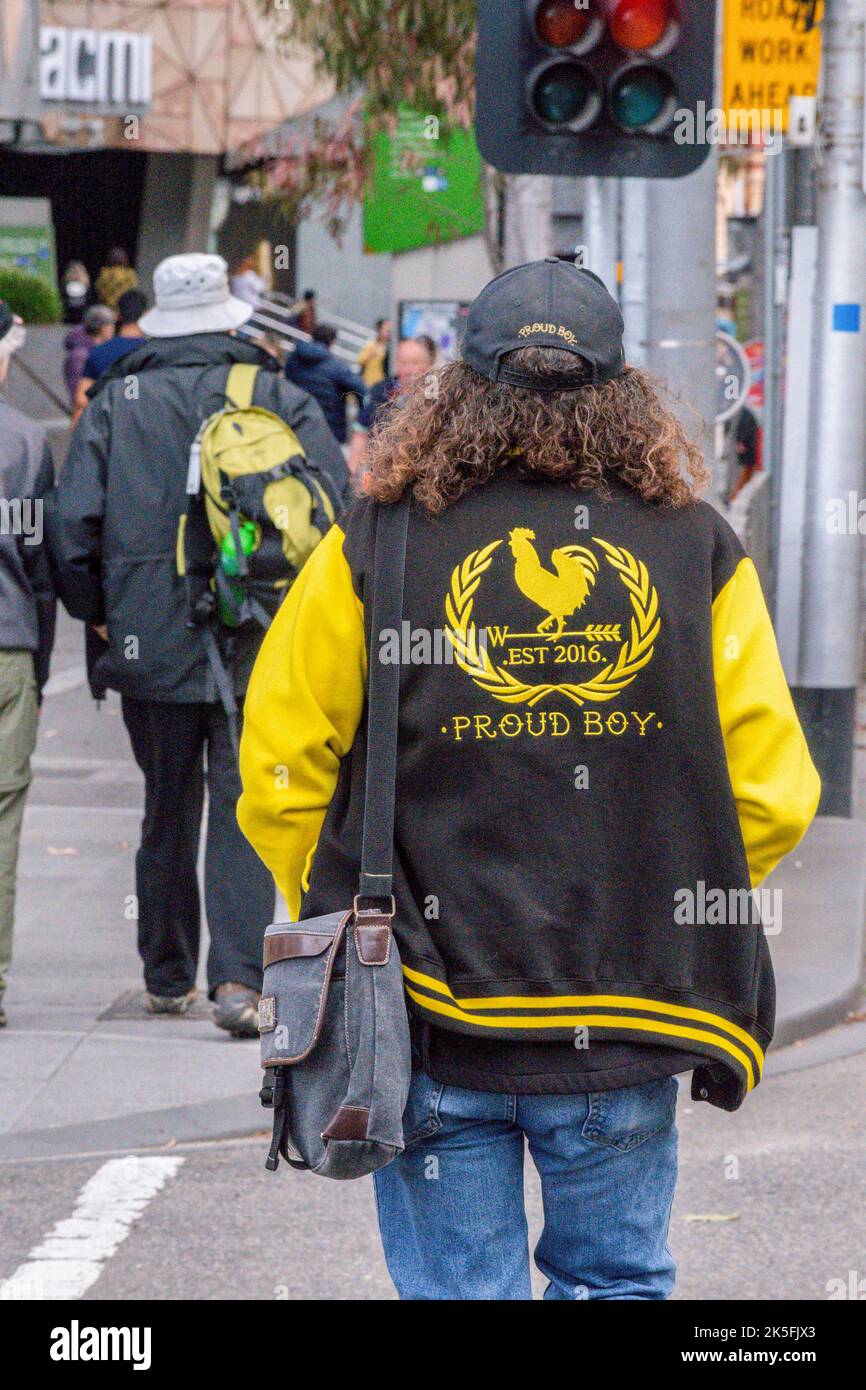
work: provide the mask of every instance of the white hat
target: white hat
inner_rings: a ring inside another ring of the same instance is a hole
[[[155,307],[144,314],[139,322],[143,332],[154,337],[174,337],[224,331],[239,327],[249,319],[254,311],[253,306],[232,295],[229,289],[227,264],[221,256],[208,254],[190,253],[167,257],[155,268],[153,280]]]

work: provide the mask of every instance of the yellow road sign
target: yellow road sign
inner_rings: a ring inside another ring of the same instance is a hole
[[[787,130],[789,98],[793,95],[811,96],[817,93],[821,49],[820,24],[823,14],[823,0],[724,0],[724,21],[722,67],[723,101],[729,125],[742,131],[748,126],[754,132]]]

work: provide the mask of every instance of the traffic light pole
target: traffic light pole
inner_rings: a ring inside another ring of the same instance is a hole
[[[716,317],[715,228],[717,160],[714,148],[701,166],[693,173],[675,180],[647,180],[646,211],[646,251],[649,297],[647,367],[669,384],[687,430],[694,438],[703,423],[701,442],[708,467],[713,468],[715,460],[714,423],[716,408],[715,347]],[[624,264],[625,280],[633,273],[633,265]]]
[[[583,181],[583,232],[586,244],[588,268],[601,278],[612,295],[616,296],[617,288],[616,280],[619,242],[619,181],[614,178],[603,178],[596,176],[587,176]]]
[[[509,175],[505,180],[504,240],[503,257],[505,269],[530,261],[541,259],[552,253],[552,181],[550,177],[534,175]]]
[[[765,156],[765,174],[763,216],[764,228],[764,388],[762,465],[768,474],[770,505],[770,539],[771,567],[774,583],[779,568],[779,517],[781,492],[784,340],[784,303],[787,285],[788,239],[786,212],[787,178],[787,155],[782,135],[777,133]],[[767,597],[774,608],[774,595]]]
[[[649,286],[648,209],[649,188],[646,179],[624,179],[622,185],[622,249],[623,277],[621,291],[621,306],[624,322],[624,342],[627,362],[638,367],[646,367],[649,344],[649,321],[650,309]]]
[[[810,467],[807,492],[799,683],[794,695],[823,784],[821,810],[826,814],[850,816],[856,693],[862,673],[860,587],[863,541],[858,526],[866,453],[866,201],[863,188],[864,90],[866,44],[863,0],[827,0],[823,24],[824,89],[822,102],[823,152],[818,177],[818,245],[809,439]]]

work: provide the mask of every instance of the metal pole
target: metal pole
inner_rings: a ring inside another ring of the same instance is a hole
[[[863,0],[827,0],[823,26],[823,158],[818,177],[818,245],[810,424],[810,437],[799,686],[795,696],[824,786],[821,808],[825,814],[850,815],[856,689],[863,670],[860,619],[860,576],[863,540],[857,529],[857,503],[862,493],[866,452],[866,352],[864,312],[866,297],[866,197],[863,190],[864,78],[866,47]]]
[[[784,335],[784,308],[787,290],[788,261],[786,152],[781,133],[777,133],[765,156],[764,231],[764,391],[762,463],[769,476],[770,500],[770,571],[774,584],[778,566],[778,542],[782,455],[782,427]]]
[[[588,175],[584,180],[584,238],[587,248],[589,268],[600,277],[613,295],[617,294],[618,228],[618,214],[619,180]]]
[[[789,149],[791,196],[791,221],[794,226],[815,225],[815,204],[813,166],[814,154],[811,148]]]
[[[504,263],[507,268],[545,257],[552,252],[552,235],[553,182],[549,175],[519,175],[507,176],[504,227]]]
[[[621,305],[625,327],[624,336],[626,359],[632,365],[643,367],[647,362],[649,339],[649,271],[648,248],[648,194],[647,181],[643,179],[624,179],[622,189],[622,249],[623,277],[621,291]]]
[[[701,441],[707,466],[712,470],[715,464],[716,362],[715,327],[716,311],[715,232],[717,159],[715,148],[696,172],[677,180],[655,179],[647,182],[648,259],[650,294],[648,367],[671,385],[688,431],[695,437],[701,422],[704,426]]]

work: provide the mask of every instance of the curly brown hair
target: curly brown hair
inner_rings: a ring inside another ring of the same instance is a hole
[[[505,363],[544,380],[547,389],[533,390],[490,381],[460,360],[418,378],[371,436],[365,491],[382,502],[394,502],[408,489],[429,514],[439,513],[467,492],[490,481],[499,469],[518,454],[527,473],[606,494],[606,480],[613,477],[635,489],[644,500],[679,508],[695,501],[710,480],[701,452],[672,410],[663,403],[657,383],[645,372],[629,366],[615,379],[593,386],[589,364],[561,348],[528,347],[506,354]],[[549,389],[550,378],[561,375],[569,380],[564,390]]]

